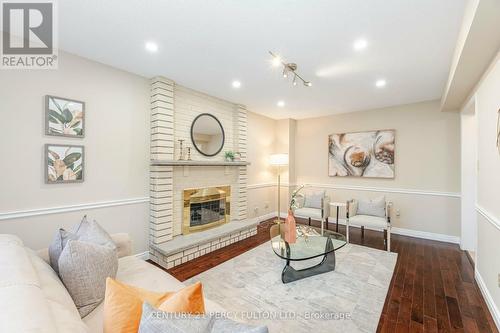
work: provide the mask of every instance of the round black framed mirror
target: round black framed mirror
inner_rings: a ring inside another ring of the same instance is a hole
[[[223,148],[225,140],[225,135],[223,127],[219,120],[213,115],[208,113],[204,113],[197,116],[193,121],[191,127],[191,140],[196,150],[203,155],[209,157],[217,155]]]

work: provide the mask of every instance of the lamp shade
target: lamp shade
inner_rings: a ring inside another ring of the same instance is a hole
[[[284,166],[289,164],[289,158],[288,154],[272,154],[274,155],[270,155],[269,161],[270,165],[277,166]]]

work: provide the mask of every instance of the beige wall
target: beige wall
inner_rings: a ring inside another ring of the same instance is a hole
[[[247,153],[247,159],[251,164],[248,168],[248,218],[255,218],[276,211],[276,196],[275,187],[271,185],[276,182],[276,171],[269,164],[269,156],[275,152],[276,140],[275,132],[276,130],[276,120],[252,112],[248,112]]]
[[[460,116],[454,113],[439,112],[439,102],[435,101],[360,112],[350,113],[311,119],[299,120],[297,125],[296,164],[297,180],[301,182],[314,183],[333,183],[341,185],[353,185],[394,188],[403,188],[416,190],[450,192],[460,192]],[[328,177],[328,134],[373,130],[377,129],[396,129],[395,179],[385,179],[342,177]]]
[[[129,231],[135,242],[135,252],[147,251],[148,223],[148,184],[149,154],[149,80],[91,61],[65,53],[60,52],[59,69],[25,71],[17,70],[3,71],[0,75],[0,131],[1,135],[0,154],[2,161],[0,165],[0,218],[9,212],[104,202],[128,199],[143,199],[142,203],[74,212],[13,219],[0,220],[0,233],[13,233],[18,235],[30,246],[36,248],[47,246],[58,226],[68,227],[77,223],[84,213],[97,220],[110,232]],[[44,97],[48,94],[86,101],[86,135],[84,139],[59,138],[44,135]],[[66,184],[48,185],[44,184],[43,162],[44,158],[43,147],[44,143],[85,145],[85,182],[78,184]]]
[[[148,198],[149,138],[149,80],[107,66],[61,52],[59,71],[3,71],[0,80],[0,110],[2,117],[0,128],[4,142],[0,147],[0,153],[10,158],[9,163],[0,164],[0,214],[17,211],[127,199]],[[276,171],[268,165],[268,158],[271,153],[286,152],[290,154],[291,166],[283,170],[283,182],[293,184],[304,182],[328,187],[334,200],[344,200],[351,197],[387,195],[401,212],[401,217],[394,222],[396,227],[455,236],[459,236],[459,199],[452,195],[460,192],[459,151],[459,115],[437,112],[438,102],[429,102],[377,110],[373,110],[305,120],[276,120],[248,112],[248,159],[252,164],[248,169],[248,217],[257,217],[276,211],[275,187]],[[327,174],[327,135],[334,132],[372,130],[379,128],[395,128],[397,132],[396,179],[386,180],[346,178],[330,178]],[[48,137],[43,134],[43,95],[50,94],[87,101],[87,135],[83,140]],[[86,180],[83,184],[47,185],[43,183],[43,155],[42,148],[44,143],[66,143],[83,144],[86,148]],[[131,230],[136,243],[136,253],[147,249],[147,202],[125,206],[108,207],[87,211],[94,216],[111,232]],[[0,232],[18,233],[32,247],[41,247],[48,243],[58,225],[66,227],[75,223],[83,211],[0,221]],[[286,211],[288,188],[283,188],[282,211]],[[434,195],[400,193],[407,191],[438,192]],[[356,190],[356,186],[367,187],[374,191]],[[426,218],[422,220],[422,211],[428,212]],[[115,216],[117,221],[111,221],[110,216]]]
[[[250,112],[248,114],[248,138],[247,153],[248,159],[251,163],[248,169],[248,217],[255,218],[269,215],[277,212],[277,168],[269,165],[269,155],[277,153],[285,153],[289,154],[290,162],[289,166],[280,167],[281,181],[282,184],[280,193],[281,197],[280,204],[280,209],[282,213],[286,213],[289,202],[289,186],[295,184],[295,167],[294,163],[295,149],[295,133],[297,120],[287,119],[276,120]]]
[[[499,203],[500,193],[500,152],[496,145],[497,127],[497,114],[500,107],[500,53],[491,70],[482,82],[475,95],[476,108],[478,127],[478,179],[477,184],[478,232],[477,241],[476,268],[483,281],[488,293],[497,308],[491,312],[496,312],[497,324],[500,325],[500,289],[498,284],[500,271],[500,207]]]
[[[474,103],[471,103],[461,114],[461,206],[461,249],[475,252],[477,235],[477,221],[475,207],[477,200],[477,141],[477,120]]]
[[[149,146],[150,80],[84,58],[61,52],[58,71],[3,71],[0,77],[0,128],[3,142],[0,146],[0,155],[8,157],[9,163],[0,163],[0,233],[11,233],[19,235],[29,247],[38,248],[47,246],[57,228],[73,226],[85,213],[97,220],[110,232],[129,232],[134,240],[134,251],[138,253],[148,249],[149,191]],[[275,188],[271,185],[275,180],[276,173],[268,164],[268,156],[275,152],[276,120],[248,112],[248,159],[252,164],[248,170],[248,215],[251,219],[276,211]],[[71,139],[45,136],[43,131],[44,97],[48,94],[86,101],[86,137],[82,139]],[[85,182],[78,184],[45,185],[43,175],[43,147],[45,143],[77,144],[86,146]],[[33,215],[32,209],[41,215],[11,218],[11,213],[27,213]],[[45,209],[61,208],[62,213],[46,214]],[[132,198],[139,203],[114,206]],[[90,206],[103,205],[99,208],[80,208],[81,204]],[[232,132],[231,126],[225,126],[227,131]]]
[[[334,201],[341,201],[357,197],[373,197],[383,195],[394,202],[394,208],[402,214],[394,219],[394,227],[458,237],[460,233],[460,201],[458,193],[460,192],[460,116],[455,113],[439,112],[439,101],[431,101],[382,109],[336,115],[327,117],[299,120],[297,122],[295,141],[295,171],[297,184],[313,184],[313,187],[327,189]],[[342,177],[328,177],[328,135],[334,133],[374,130],[377,129],[396,129],[395,179],[385,179]]]
[[[439,113],[439,101],[435,101],[376,110],[372,110],[311,119],[297,120],[287,119],[275,120],[249,112],[248,125],[248,159],[252,164],[249,168],[249,217],[257,217],[277,210],[275,186],[276,182],[276,170],[268,165],[268,156],[273,153],[288,153],[290,157],[290,166],[282,169],[281,212],[286,213],[290,192],[287,185],[310,184],[304,191],[327,190],[334,201],[342,201],[357,197],[373,197],[384,195],[395,204],[395,210],[399,210],[400,216],[392,220],[397,232],[415,232],[424,237],[439,237],[444,240],[458,242],[460,235],[460,117],[457,113]],[[336,178],[328,176],[327,135],[336,132],[371,130],[379,128],[389,128],[396,129],[396,178],[391,180],[382,179]]]

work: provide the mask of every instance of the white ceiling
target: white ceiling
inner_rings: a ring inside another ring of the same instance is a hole
[[[445,85],[466,1],[462,0],[244,0],[147,0],[65,0],[58,2],[59,20],[59,44],[61,49],[147,77],[163,75],[183,85],[227,100],[244,104],[252,111],[276,118],[303,118],[362,110],[440,98]],[[313,83],[313,87],[293,86],[282,78],[280,72],[271,66],[268,50],[280,53],[286,60],[298,63],[298,72]],[[369,46],[362,52],[353,51],[352,43],[359,38],[366,38]],[[144,45],[149,39],[159,44],[159,50],[154,55],[145,51]],[[379,78],[387,79],[387,86],[380,90],[373,83]],[[230,84],[236,79],[242,82],[241,89],[235,90]],[[283,109],[276,106],[277,100],[284,100],[286,105]]]

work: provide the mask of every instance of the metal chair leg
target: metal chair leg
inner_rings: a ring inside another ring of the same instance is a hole
[[[389,227],[387,231],[387,251],[390,252],[391,252],[391,228]]]
[[[311,226],[311,219],[309,216],[308,221],[308,225]]]
[[[350,238],[349,234],[350,236],[349,227],[349,219],[347,219],[346,224],[346,240],[348,244],[350,242]]]

